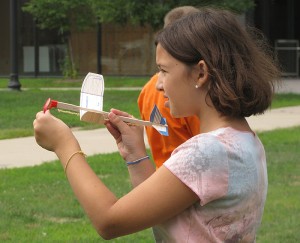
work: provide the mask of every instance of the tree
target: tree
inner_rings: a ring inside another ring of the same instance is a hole
[[[164,15],[172,8],[185,5],[189,5],[198,7],[210,5],[230,9],[239,13],[245,12],[248,9],[254,7],[254,0],[167,0],[83,0],[30,0],[23,8],[23,10],[32,14],[41,29],[57,29],[61,35],[65,37],[68,43],[68,53],[65,64],[65,71],[68,71],[67,76],[76,76],[76,70],[72,53],[72,48],[70,39],[72,30],[83,30],[87,28],[95,26],[96,23],[111,23],[124,24],[129,23],[139,25],[149,24],[154,29],[162,28]],[[66,65],[70,62],[70,66]]]
[[[71,30],[83,30],[96,24],[97,20],[96,16],[93,14],[93,10],[91,8],[90,0],[30,0],[22,9],[26,12],[30,13],[33,17],[37,24],[39,28],[44,29],[54,29],[58,30],[59,34],[65,38],[67,43],[67,54],[64,61],[62,69],[65,76],[73,78],[77,76],[77,70],[73,58],[71,41]]]
[[[249,9],[254,7],[254,0],[193,0],[149,0],[145,1],[139,0],[112,0],[108,1],[102,0],[91,1],[92,7],[90,8],[94,9],[95,15],[98,16],[99,21],[103,23],[108,22],[112,22],[121,24],[128,23],[136,24],[140,25],[149,24],[155,29],[162,27],[163,23],[163,19],[166,13],[170,10],[175,7],[181,6],[188,5],[199,7],[204,6],[214,6],[232,10],[238,13],[242,13]]]

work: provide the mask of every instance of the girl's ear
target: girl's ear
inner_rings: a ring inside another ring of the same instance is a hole
[[[196,86],[194,87],[198,88],[204,85],[208,80],[208,68],[204,60],[200,60],[197,65],[198,78],[197,79]]]

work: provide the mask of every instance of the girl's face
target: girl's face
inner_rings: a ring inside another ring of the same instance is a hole
[[[174,58],[158,43],[156,50],[156,62],[159,70],[158,79],[156,87],[159,91],[163,91],[166,98],[165,106],[170,108],[170,112],[173,117],[184,117],[196,114],[199,114],[199,90],[195,86],[197,82],[198,73],[196,68],[190,67]]]

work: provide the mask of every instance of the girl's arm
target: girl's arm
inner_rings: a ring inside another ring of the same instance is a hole
[[[166,168],[163,166],[130,192],[119,199],[106,187],[89,166],[82,154],[77,154],[73,156],[69,162],[66,174],[75,195],[84,209],[99,234],[106,239],[110,239],[142,230],[161,223],[183,211],[198,200],[196,194],[185,185]],[[64,168],[71,155],[80,150],[80,147],[76,139],[68,127],[61,121],[55,118],[47,111],[46,114],[38,113],[34,125],[36,140],[43,147],[56,153]],[[137,155],[126,155],[134,160]],[[119,123],[117,116],[115,117]]]

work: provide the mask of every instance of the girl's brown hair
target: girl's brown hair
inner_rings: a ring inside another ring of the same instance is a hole
[[[274,91],[274,86],[275,82],[280,76],[280,72],[268,46],[262,35],[258,36],[258,31],[251,33],[244,28],[233,13],[224,10],[205,8],[194,14],[189,15],[168,26],[159,33],[156,38],[156,44],[160,43],[165,50],[176,59],[190,66],[197,64],[200,60],[204,60],[208,67],[210,79],[208,87],[208,94],[215,108],[223,115],[234,117],[246,117],[257,114],[263,113],[271,104]]]

